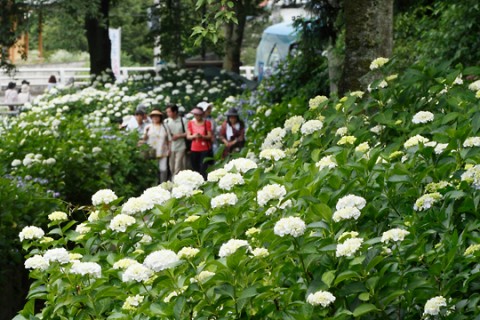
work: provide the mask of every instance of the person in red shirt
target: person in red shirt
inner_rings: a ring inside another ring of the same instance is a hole
[[[187,139],[192,141],[191,146],[191,161],[192,169],[202,175],[206,180],[207,176],[207,171],[209,163],[204,160],[208,157],[212,156],[212,126],[210,121],[204,119],[204,111],[200,108],[196,107],[190,112],[194,115],[194,119],[188,122],[187,129]]]

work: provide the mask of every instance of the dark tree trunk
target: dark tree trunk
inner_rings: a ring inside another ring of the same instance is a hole
[[[237,73],[240,73],[241,59],[241,49],[243,38],[246,20],[246,9],[242,1],[236,1],[235,6],[236,16],[238,20],[238,24],[232,23],[228,23],[225,28],[225,54],[224,58],[223,67],[225,70],[230,71]]]
[[[110,0],[101,0],[100,2],[98,15],[94,16],[88,15],[85,20],[85,26],[90,58],[90,73],[93,75],[98,75],[104,72],[108,69],[111,69],[111,43],[109,37],[109,5]],[[113,73],[109,72],[110,76]]]
[[[388,57],[392,54],[393,38],[393,0],[345,0],[344,4],[345,26],[346,31],[345,46],[345,55],[344,68],[339,89],[341,95],[348,91],[359,90],[366,87],[372,79],[364,76],[368,73],[371,61],[379,57]]]

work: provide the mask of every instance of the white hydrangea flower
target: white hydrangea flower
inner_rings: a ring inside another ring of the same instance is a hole
[[[248,247],[246,248],[250,250],[250,246],[247,240],[230,239],[229,241],[221,245],[219,252],[219,255],[221,258],[229,256],[234,253],[240,248],[243,247]]]
[[[144,296],[140,295],[136,294],[138,295],[127,297],[123,305],[122,304],[122,309],[127,310],[134,310],[143,302],[144,298]]]
[[[417,146],[420,143],[424,144],[429,142],[430,140],[420,135],[415,135],[407,140],[404,144],[404,147],[407,149],[411,147]]]
[[[235,169],[238,173],[242,173],[242,174],[254,169],[258,168],[258,166],[253,160],[246,158],[238,158],[230,161],[224,166],[225,170],[229,171],[229,172]]]
[[[417,124],[422,124],[426,123],[431,122],[434,120],[434,114],[428,111],[420,111],[413,116],[412,123]]]
[[[124,214],[120,214],[116,216],[110,221],[109,228],[114,231],[119,232],[125,232],[127,228],[128,227],[136,223],[136,219],[133,217],[129,215]]]
[[[306,230],[306,226],[305,222],[301,219],[297,217],[289,217],[280,219],[275,225],[274,230],[275,234],[282,237],[286,235],[290,235],[294,237],[298,237],[304,234],[305,230]]]
[[[346,127],[341,127],[337,129],[335,135],[338,136],[342,137],[346,135],[348,132],[348,128]]]
[[[118,198],[114,192],[112,190],[108,189],[104,189],[97,191],[92,197],[92,203],[95,207],[96,206],[103,204],[108,204],[117,199]]]
[[[68,251],[64,248],[53,248],[55,249],[50,249],[45,252],[44,257],[44,258],[50,262],[58,262],[61,264],[65,264],[70,262],[70,257]]]
[[[282,210],[284,210],[288,208],[292,207],[293,203],[291,199],[289,199],[279,205],[278,208]]]
[[[45,270],[49,267],[49,262],[47,259],[40,255],[37,254],[27,259],[24,264],[26,269],[32,269],[44,271]]]
[[[22,161],[18,159],[14,159],[11,164],[12,167],[16,167],[21,165],[22,163]]]
[[[261,159],[278,161],[282,159],[286,156],[285,152],[279,149],[266,149],[261,151],[259,156]]]
[[[27,240],[38,239],[42,238],[45,234],[43,230],[41,228],[34,226],[27,226],[26,228],[25,226],[19,234],[20,241],[27,239]]]
[[[461,180],[471,184],[476,190],[480,189],[480,165],[476,165],[467,169],[461,176]]]
[[[92,262],[81,262],[78,261],[74,262],[70,270],[70,272],[74,274],[87,275],[91,276],[95,278],[100,278],[101,276],[101,267],[98,263]]]
[[[69,253],[70,262],[74,262],[78,261],[83,258],[83,255],[78,253]]]
[[[255,234],[260,233],[261,230],[259,228],[251,227],[253,228],[249,228],[245,233],[246,236],[249,237],[253,237]]]
[[[360,247],[363,242],[363,238],[351,238],[346,240],[342,243],[337,245],[336,253],[336,257],[340,257],[344,256],[349,257],[355,254]]]
[[[195,257],[200,251],[199,249],[191,247],[184,247],[177,254],[180,259],[185,258],[189,259]]]
[[[312,110],[317,109],[321,103],[327,101],[328,99],[326,96],[320,95],[310,99],[309,102],[309,108]]]
[[[252,250],[252,253],[254,257],[259,257],[259,258],[268,256],[269,254],[269,253],[268,249],[264,248],[256,248]]]
[[[463,144],[463,147],[467,148],[470,147],[479,147],[480,145],[480,137],[470,137],[466,139]]]
[[[479,91],[480,89],[480,80],[478,80],[476,81],[471,83],[468,87],[470,90],[475,91]]]
[[[366,200],[362,197],[350,194],[339,199],[336,205],[336,209],[338,210],[349,207],[354,207],[360,210],[364,208],[366,204]]]
[[[386,126],[378,124],[380,125],[377,125],[371,128],[370,131],[375,134],[379,135],[385,128],[385,127]]]
[[[199,219],[201,217],[197,215],[192,215],[188,217],[185,220],[185,222],[193,222]]]
[[[223,190],[230,190],[236,185],[242,185],[245,183],[243,177],[238,173],[228,173],[220,179],[218,183],[219,188]]]
[[[316,306],[320,305],[325,308],[326,307],[333,303],[336,299],[334,295],[327,291],[323,291],[321,290],[314,293],[309,294],[307,297],[307,302],[312,305]]]
[[[146,197],[133,197],[128,199],[126,203],[124,203],[121,210],[122,214],[131,215],[133,215],[137,213],[142,213],[152,209],[154,205],[151,201],[147,201]]]
[[[202,185],[205,181],[202,175],[197,172],[190,170],[183,170],[176,174],[174,178],[174,182],[176,185],[180,185],[187,186],[191,189],[196,189]]]
[[[351,136],[347,135],[346,136],[342,136],[338,142],[337,141],[337,145],[339,145],[352,144],[352,145],[356,142],[357,138],[355,136]]]
[[[227,194],[222,194],[212,199],[211,200],[211,207],[214,208],[222,207],[231,205],[231,206],[236,204],[238,200],[236,194],[232,193],[225,193]]]
[[[266,210],[265,215],[268,216],[269,216],[273,214],[277,211],[277,208],[275,207],[270,207],[270,208]]]
[[[386,64],[389,60],[388,58],[380,57],[373,60],[370,65],[370,70],[375,70],[381,67]]]
[[[139,263],[135,263],[125,268],[127,269],[123,272],[122,279],[123,282],[131,282],[129,281],[143,282],[148,281],[150,277],[152,277],[153,273],[154,272],[150,269]]]
[[[336,167],[337,167],[337,163],[334,160],[333,156],[331,155],[327,156],[325,156],[318,161],[315,165],[319,170],[321,170],[325,168],[332,169]]]
[[[355,151],[363,153],[365,153],[370,150],[370,147],[368,142],[364,142],[360,144],[355,148]]]
[[[171,250],[165,249],[155,251],[149,254],[145,259],[143,264],[152,270],[156,272],[171,268],[177,265],[180,260],[177,254]]]
[[[416,201],[414,205],[414,210],[417,211],[423,211],[428,209],[432,207],[432,205],[442,199],[442,195],[437,192],[433,192],[435,193],[429,193],[422,196],[418,199]]]
[[[86,225],[86,223],[82,223],[78,225],[77,224],[75,231],[80,234],[85,234],[89,232],[90,232],[91,228]]]
[[[186,185],[180,185],[178,186],[173,188],[171,192],[172,197],[178,199],[185,197],[189,197],[194,195],[197,191],[198,190],[192,189],[190,187]]]
[[[281,149],[282,147],[283,138],[286,136],[286,130],[278,127],[273,129],[270,133],[268,133],[261,147],[262,150],[266,149],[277,148]]]
[[[301,133],[304,135],[308,135],[313,133],[317,131],[320,131],[323,127],[323,122],[319,120],[309,120],[302,125],[301,129]]]
[[[141,198],[145,199],[146,201],[153,204],[154,205],[161,205],[163,204],[171,198],[171,195],[169,191],[159,186],[155,186],[147,189],[142,194]]]
[[[67,213],[59,211],[55,211],[48,215],[48,219],[51,221],[63,221],[68,219]]]
[[[390,242],[390,241],[394,242],[403,241],[405,237],[406,236],[411,233],[409,231],[399,228],[394,228],[387,231],[382,234],[381,242],[386,243]]]
[[[428,315],[434,316],[438,315],[440,312],[440,308],[442,307],[446,307],[447,303],[446,299],[442,296],[437,296],[428,300],[425,305],[423,315],[426,316],[430,316]]]
[[[227,169],[221,168],[210,172],[207,177],[207,181],[212,182],[218,182],[224,175],[228,173]]]
[[[448,143],[439,143],[435,146],[434,150],[435,154],[438,154],[436,155],[443,153],[448,146]]]
[[[332,218],[335,222],[338,222],[342,220],[354,219],[356,220],[358,219],[360,215],[360,211],[358,208],[354,207],[347,207],[336,210],[333,215]]]
[[[285,121],[284,125],[284,129],[293,133],[297,133],[302,125],[305,121],[305,119],[301,116],[293,116],[291,117]]]
[[[134,264],[139,264],[136,260],[129,258],[124,258],[114,263],[113,268],[114,269],[125,269]]]
[[[281,200],[286,194],[287,193],[285,187],[281,185],[277,184],[272,184],[264,186],[261,190],[260,189],[257,193],[257,203],[262,207],[266,205],[269,201],[274,200]]]
[[[92,153],[95,154],[100,152],[103,150],[99,147],[93,147],[92,149]]]
[[[213,272],[208,271],[204,270],[206,271],[202,271],[194,278],[195,280],[195,282],[203,283],[205,282],[215,275],[215,273]]]

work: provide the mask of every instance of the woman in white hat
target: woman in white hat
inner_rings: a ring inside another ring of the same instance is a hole
[[[229,154],[233,152],[239,152],[244,145],[245,139],[245,127],[244,123],[240,118],[238,112],[236,108],[232,108],[227,111],[225,115],[227,119],[222,125],[220,129],[220,139],[225,146],[223,157],[225,157]]]
[[[158,160],[159,166],[160,175],[159,177],[160,183],[166,182],[168,178],[168,168],[169,144],[168,133],[163,123],[163,114],[160,110],[154,109],[149,115],[152,122],[146,126],[144,130],[144,134],[143,138],[144,142],[156,150],[156,159]]]
[[[192,169],[202,175],[206,180],[209,162],[204,160],[212,155],[212,126],[210,121],[204,119],[204,112],[200,107],[196,107],[190,112],[194,115],[194,119],[188,122],[187,129],[187,139],[192,141],[191,146],[191,155],[190,153]]]

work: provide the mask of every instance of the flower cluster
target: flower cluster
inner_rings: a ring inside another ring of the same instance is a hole
[[[174,178],[174,183],[177,185],[188,186],[191,190],[196,189],[200,187],[205,182],[203,177],[202,176],[202,175],[197,172],[190,170],[183,170],[176,174]]]
[[[426,123],[431,122],[434,120],[434,114],[428,111],[420,111],[413,116],[412,123],[417,124],[422,124]]]
[[[359,238],[353,237],[355,238],[350,238],[345,240],[343,243],[337,244],[336,253],[336,257],[349,257],[355,254],[361,246],[363,242],[363,238]]]
[[[321,305],[324,308],[335,302],[336,298],[334,295],[327,291],[323,291],[321,290],[316,292],[312,293],[307,296],[307,302],[312,305],[315,306]]]
[[[305,119],[301,116],[292,116],[292,117],[286,120],[284,124],[284,129],[293,133],[297,133],[300,129],[300,128],[305,121]]]
[[[50,265],[48,260],[42,256],[37,254],[27,259],[24,264],[26,269],[37,269],[42,271],[46,270],[49,266]]]
[[[200,251],[199,249],[191,247],[184,247],[179,251],[177,255],[179,259],[186,258],[188,258],[187,259],[195,257]]]
[[[245,182],[241,174],[237,173],[227,173],[219,180],[218,185],[220,189],[225,190],[231,190],[234,186],[239,185],[243,185]]]
[[[43,230],[41,228],[34,226],[27,226],[26,228],[25,226],[19,234],[20,241],[22,241],[26,239],[29,240],[34,239],[38,239],[42,238],[45,234]]]
[[[442,199],[442,195],[437,192],[433,192],[435,193],[431,193],[425,194],[418,199],[416,201],[414,205],[414,210],[417,211],[423,211],[428,209],[432,207],[432,205]]]
[[[95,207],[96,206],[104,204],[108,204],[114,201],[118,198],[114,192],[112,190],[108,189],[104,189],[97,191],[92,197],[92,203]]]
[[[336,205],[336,210],[333,215],[333,221],[337,222],[348,219],[353,219],[357,220],[360,215],[360,210],[364,208],[366,204],[366,200],[362,197],[357,196],[353,195],[348,195],[339,199]]]
[[[136,223],[136,219],[133,217],[129,215],[124,214],[120,214],[116,216],[110,221],[109,228],[114,231],[119,232],[125,232],[127,228],[128,227]]]
[[[442,296],[437,296],[428,300],[425,305],[423,315],[428,315],[435,316],[439,314],[440,312],[440,308],[442,307],[446,307],[447,305],[446,299]]]
[[[479,147],[480,145],[480,137],[470,137],[466,139],[463,144],[463,147],[467,148],[470,147]]]
[[[337,145],[339,145],[352,144],[352,145],[356,142],[357,138],[354,136],[349,136],[345,135],[344,137],[343,135],[337,143]]]
[[[125,282],[135,281],[138,282],[143,282],[148,281],[153,274],[153,271],[147,267],[137,262],[136,262],[127,267],[125,271],[123,272],[122,277],[122,281]]]
[[[309,102],[309,108],[313,110],[318,108],[320,104],[328,100],[329,99],[325,96],[317,96],[315,97],[310,99]]]
[[[301,133],[304,135],[308,135],[318,131],[322,129],[323,127],[323,122],[319,120],[309,120],[302,125],[301,129]]]
[[[274,200],[281,200],[286,194],[286,190],[284,186],[277,184],[271,184],[264,187],[260,190],[257,193],[257,201],[258,205],[262,207],[266,205],[269,201]]]
[[[480,165],[474,165],[476,166],[469,167],[461,176],[461,180],[471,184],[475,189],[480,189]]]
[[[386,243],[391,242],[389,241],[396,242],[403,241],[408,234],[411,234],[408,231],[400,228],[394,228],[387,231],[382,234],[381,242]]]
[[[126,203],[123,204],[122,209],[122,214],[131,215],[133,215],[137,213],[142,213],[152,209],[153,207],[153,203],[149,201],[147,201],[145,197],[133,197],[129,199],[128,199]]]
[[[243,247],[247,247],[248,250],[250,250],[250,246],[248,242],[249,241],[244,240],[234,239],[230,239],[229,241],[223,244],[220,248],[219,253],[219,257],[224,258],[222,257],[227,257],[236,252],[239,248]]]
[[[262,150],[267,149],[273,149],[277,148],[278,149],[282,149],[282,144],[283,140],[286,135],[286,130],[282,128],[275,128],[269,133],[268,133],[263,143],[261,148]]]
[[[215,170],[208,173],[207,180],[210,182],[217,182],[224,176],[229,172],[226,169],[222,168],[219,169]]]
[[[64,221],[68,219],[67,213],[59,211],[55,211],[48,215],[48,219],[51,221]]]
[[[373,60],[370,65],[370,70],[375,70],[381,67],[386,64],[389,60],[388,58],[387,58],[380,57]]]
[[[239,158],[229,161],[224,167],[224,169],[228,171],[232,171],[234,169],[239,173],[245,173],[251,170],[258,168],[258,165],[253,161],[249,159],[245,158]]]
[[[212,199],[211,200],[211,207],[214,208],[222,207],[232,205],[232,206],[236,204],[238,200],[237,196],[233,193],[225,193],[227,194],[222,194]]]
[[[333,169],[333,168],[337,167],[337,163],[334,161],[333,156],[329,155],[330,156],[325,156],[317,162],[316,162],[315,166],[321,170],[325,168]]]
[[[138,295],[127,297],[123,305],[122,304],[122,309],[127,310],[134,310],[143,302],[144,298],[144,296],[140,295],[136,294]]]
[[[95,278],[100,278],[101,276],[101,267],[98,263],[92,262],[81,262],[77,261],[75,262],[74,262],[70,270],[71,273],[76,274],[83,275],[87,275],[91,276]]]
[[[259,157],[262,159],[278,161],[282,159],[286,156],[285,152],[279,149],[266,149],[261,151]]]
[[[180,259],[176,253],[170,250],[163,249],[161,250],[155,251],[151,253],[146,257],[144,261],[144,265],[150,269],[156,272],[171,268],[177,265]]]
[[[415,135],[407,140],[404,144],[404,147],[407,149],[416,146],[420,143],[424,144],[429,142],[430,140],[420,135]]]
[[[282,237],[286,235],[290,235],[294,237],[298,237],[303,235],[306,229],[306,225],[304,221],[297,217],[288,217],[280,219],[275,225],[274,228],[274,233],[279,236]]]

